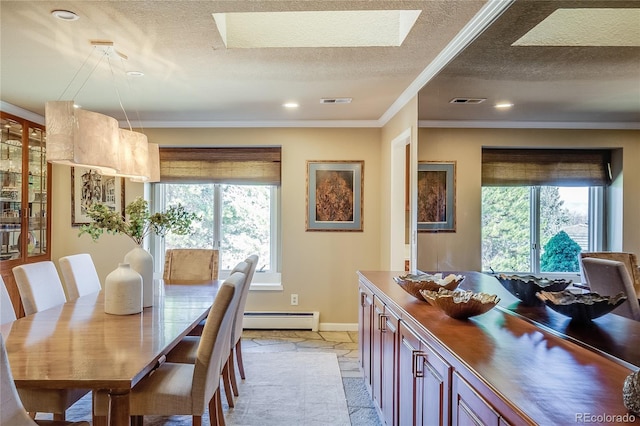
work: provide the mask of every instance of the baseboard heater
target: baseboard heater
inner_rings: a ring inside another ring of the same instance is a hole
[[[318,331],[319,323],[319,312],[244,312],[243,329],[294,329]]]

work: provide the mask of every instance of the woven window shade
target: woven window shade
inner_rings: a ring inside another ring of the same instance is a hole
[[[482,152],[482,186],[598,186],[610,184],[609,171],[609,166],[611,155],[610,150],[534,149],[494,149],[485,148]]]
[[[207,183],[259,184],[279,185],[281,180],[281,147],[217,148],[166,148],[160,147],[160,182]]]

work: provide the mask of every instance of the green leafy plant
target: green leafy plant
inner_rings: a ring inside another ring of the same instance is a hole
[[[153,233],[163,238],[169,232],[180,235],[185,235],[190,232],[191,222],[202,219],[194,213],[187,212],[181,204],[169,207],[164,213],[150,213],[147,201],[139,197],[125,207],[125,217],[101,203],[92,203],[85,214],[93,220],[88,224],[81,226],[79,235],[87,234],[95,241],[105,232],[109,234],[124,234],[131,238],[136,244],[141,245],[145,237]]]

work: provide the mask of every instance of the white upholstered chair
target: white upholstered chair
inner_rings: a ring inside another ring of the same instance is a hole
[[[3,279],[0,275],[0,324],[11,322],[16,320],[16,315],[8,292]]]
[[[192,364],[165,362],[133,388],[130,395],[130,412],[132,416],[157,415],[167,416],[174,415],[192,415],[194,426],[201,426],[203,413],[208,407],[211,426],[224,424],[224,418],[219,390],[221,366],[226,359],[235,310],[240,298],[240,289],[245,279],[244,273],[234,273],[221,285],[208,316],[198,345],[196,362]],[[107,414],[108,396],[106,392],[101,391],[96,394],[95,413],[98,417]]]
[[[101,285],[94,263],[90,254],[86,253],[66,256],[59,258],[59,265],[63,279],[64,286],[66,291],[67,300],[73,300],[84,295],[99,292],[101,289]]]
[[[638,300],[638,296],[635,291],[632,279],[624,263],[617,261],[605,259],[585,257],[581,259],[583,269],[587,283],[591,291],[606,296],[612,296],[622,292],[627,296],[627,300],[611,312],[639,321],[640,321],[640,304]]]
[[[60,278],[53,262],[49,261],[35,262],[14,267],[13,272],[26,315],[30,315],[36,312],[44,310],[65,303],[66,299]]]
[[[65,303],[66,299],[63,288],[54,264],[50,261],[45,261],[21,265],[13,268],[13,271],[26,315],[30,315],[43,310]],[[89,389],[36,389],[24,388],[18,390],[22,403],[29,412],[53,413],[56,420],[65,420],[65,410],[88,393]]]
[[[243,295],[249,284],[248,281],[251,270],[251,264],[244,261],[237,264],[231,272],[231,276],[238,272],[244,275],[245,279],[237,289],[240,292],[239,301],[234,312],[234,318],[229,337],[229,343],[227,347],[225,362],[222,364],[221,377],[228,405],[234,408],[234,402],[233,395],[238,395],[238,392],[233,365],[232,351],[233,347],[233,335],[238,309],[244,310],[244,306],[241,307]],[[173,350],[168,353],[166,357],[168,362],[192,364],[196,362],[199,343],[199,336],[186,336]]]
[[[73,423],[61,421],[51,421],[33,420],[25,409],[21,401],[14,382],[5,345],[4,339],[0,334],[0,426],[33,426],[42,425],[61,426],[65,425],[86,426],[90,424],[86,422],[79,422]]]

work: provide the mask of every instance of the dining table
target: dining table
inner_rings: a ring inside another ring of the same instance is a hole
[[[130,425],[129,395],[132,388],[162,363],[167,353],[208,315],[222,280],[215,280],[204,282],[166,282],[162,280],[154,280],[154,304],[137,314],[125,315],[106,314],[104,310],[104,290],[78,298],[55,307],[0,325],[0,333],[4,336],[11,369],[17,388],[46,388],[55,389],[72,388],[96,391],[108,391],[110,399],[108,425]]]

